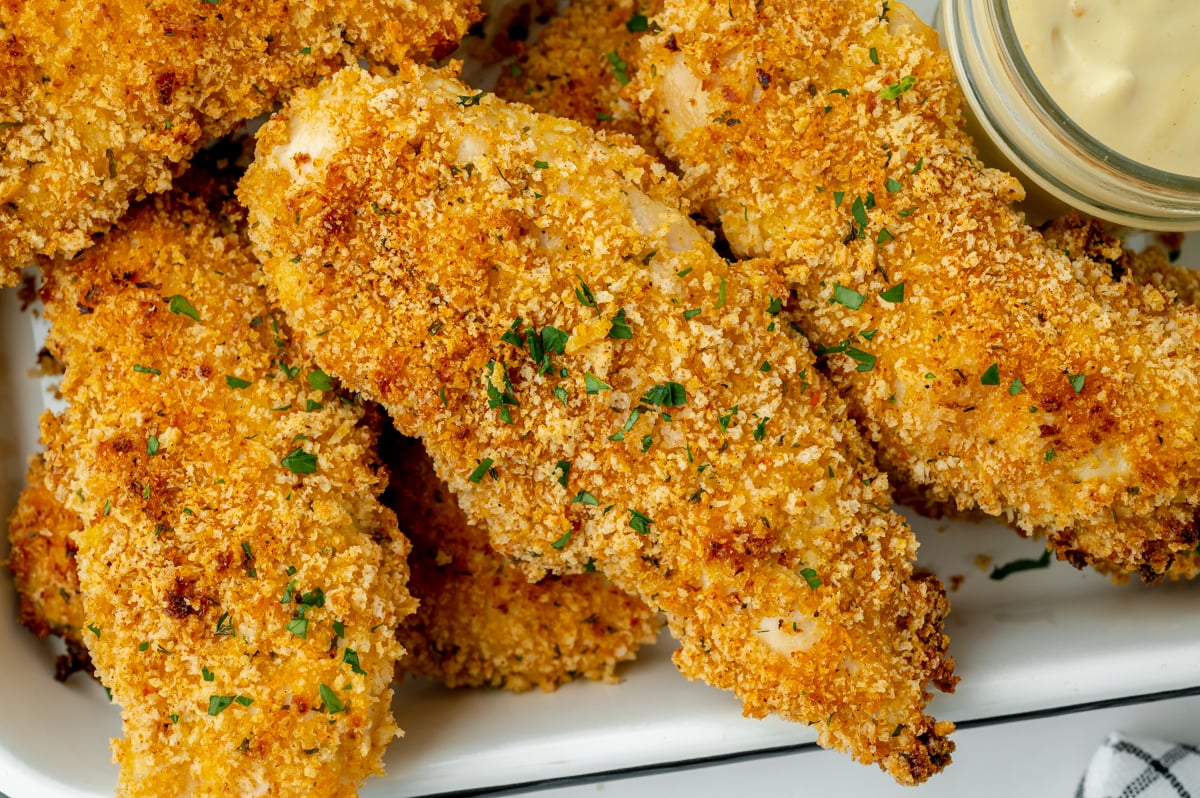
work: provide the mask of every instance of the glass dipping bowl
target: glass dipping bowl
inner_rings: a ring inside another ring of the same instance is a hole
[[[1078,126],[1051,98],[1031,70],[1014,29],[1006,0],[942,0],[938,23],[967,102],[967,111],[986,160],[987,142],[978,139],[981,132],[1008,163],[988,164],[1012,169],[1016,175],[1065,205],[1124,226],[1146,230],[1169,231],[1200,230],[1200,179],[1152,168],[1113,151]]]

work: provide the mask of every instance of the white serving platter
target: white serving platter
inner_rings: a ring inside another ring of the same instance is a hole
[[[940,718],[982,724],[1025,714],[1065,712],[1083,707],[1200,692],[1200,584],[1116,586],[1096,574],[1077,571],[1062,563],[992,582],[979,557],[998,563],[1039,556],[1042,548],[994,522],[932,521],[908,513],[922,542],[921,563],[947,581],[962,576],[947,625],[961,683],[955,695],[935,697],[931,711]],[[624,670],[619,686],[575,682],[552,694],[448,690],[424,681],[409,681],[398,688],[393,708],[407,735],[387,753],[388,775],[368,781],[363,798],[386,798],[494,790],[761,754],[811,745],[815,736],[806,728],[776,720],[745,720],[734,697],[681,678],[669,661],[673,643],[665,637]],[[15,598],[7,571],[0,570],[0,792],[14,798],[96,798],[112,794],[117,770],[110,762],[108,740],[120,733],[119,713],[96,683],[77,675],[64,686],[53,679],[56,642],[36,640],[15,623]],[[43,329],[33,310],[22,312],[16,290],[0,291],[0,519],[7,516],[22,486],[26,460],[37,447],[37,417],[53,400],[49,382],[31,375]],[[935,0],[918,0],[910,5],[929,20]],[[1184,260],[1200,264],[1194,236]],[[7,550],[6,535],[0,535],[0,560]]]

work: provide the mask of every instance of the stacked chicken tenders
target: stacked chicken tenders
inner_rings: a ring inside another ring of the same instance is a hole
[[[933,692],[954,690],[943,585],[914,567],[919,542],[893,504],[889,478],[936,501],[1005,516],[1076,564],[1151,579],[1194,576],[1200,485],[1186,466],[1200,457],[1200,324],[1193,281],[1153,255],[1133,256],[1098,226],[1070,219],[1040,233],[1009,206],[1021,193],[1013,178],[978,166],[946,60],[929,30],[898,3],[580,0],[521,52],[491,95],[442,63],[480,13],[462,0],[299,5],[233,1],[52,9],[27,0],[0,9],[0,285],[35,261],[67,410],[42,419],[43,446],[8,529],[22,621],[36,633],[64,635],[71,649],[60,676],[89,663],[122,709],[123,738],[114,744],[120,795],[354,795],[401,731],[403,702],[392,712],[392,679],[412,673],[455,685],[553,689],[577,676],[606,681],[665,625],[679,644],[673,658],[682,675],[734,693],[748,716],[775,715],[814,727],[819,742],[916,785],[951,762],[953,724],[926,713]],[[269,110],[244,176],[200,147]],[[714,229],[739,259],[721,257]]]

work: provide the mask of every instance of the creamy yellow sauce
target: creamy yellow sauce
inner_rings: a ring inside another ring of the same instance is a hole
[[[1035,75],[1055,102],[1084,130],[1110,148],[1131,159],[1167,171],[1200,178],[1200,0],[1008,0],[1016,35]]]

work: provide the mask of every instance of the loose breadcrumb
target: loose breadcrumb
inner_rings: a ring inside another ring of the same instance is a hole
[[[299,86],[307,86],[360,57],[384,64],[448,55],[477,13],[471,0],[323,0],[291,4],[275,0],[224,3],[187,0],[88,2],[84,0],[13,0],[0,6],[0,286],[14,284],[34,255],[73,254],[118,220],[132,199],[165,190],[202,144],[269,110]]]
[[[934,33],[898,2],[670,1],[656,18],[664,31],[642,39],[638,100],[682,170],[691,200],[715,212],[735,253],[778,258],[798,299],[794,318],[821,351],[826,368],[893,476],[927,489],[932,499],[1008,517],[1025,533],[1044,534],[1059,556],[1077,565],[1092,563],[1154,577],[1200,540],[1195,518],[1200,492],[1200,316],[1194,308],[1162,303],[1158,289],[1110,279],[1107,267],[1055,249],[1010,206],[1024,194],[1014,177],[982,166],[962,124],[960,92]]]
[[[808,343],[780,318],[786,291],[771,263],[725,263],[681,211],[677,181],[624,136],[607,142],[577,123],[537,115],[466,87],[451,74],[412,66],[385,80],[352,68],[296,98],[258,133],[258,158],[241,183],[257,254],[301,342],[325,368],[387,408],[400,431],[420,436],[471,523],[486,524],[493,545],[535,577],[600,569],[618,586],[666,613],[683,673],[737,693],[748,715],[775,714],[814,725],[821,743],[882,764],[903,782],[920,782],[949,762],[951,725],[923,714],[929,690],[954,684],[941,623],[948,608],[941,583],[912,573],[917,544],[909,526],[891,510],[887,483],[836,393],[816,371]]]
[[[535,687],[550,691],[576,677],[615,682],[617,665],[634,658],[640,645],[653,642],[661,625],[655,614],[639,600],[614,588],[601,573],[550,577],[532,584],[521,569],[489,547],[486,531],[469,523],[447,486],[436,477],[430,459],[418,441],[398,438],[385,444],[381,454],[391,473],[391,487],[386,499],[412,543],[409,590],[420,602],[420,609],[398,628],[398,638],[407,651],[399,670],[436,679],[451,687],[491,685],[519,691]]]
[[[42,418],[48,488],[84,522],[74,534],[85,623],[80,631],[101,679],[122,709],[124,738],[114,742],[121,796],[352,795],[365,776],[382,771],[381,756],[398,731],[390,711],[392,675],[401,650],[393,630],[416,604],[405,590],[407,546],[390,511],[375,499],[384,486],[362,410],[293,346],[287,328],[268,305],[234,205],[215,186],[199,195],[163,194],[134,209],[118,228],[78,258],[50,263],[42,296],[52,328],[46,345],[66,366],[61,392],[70,405],[63,415]]]

